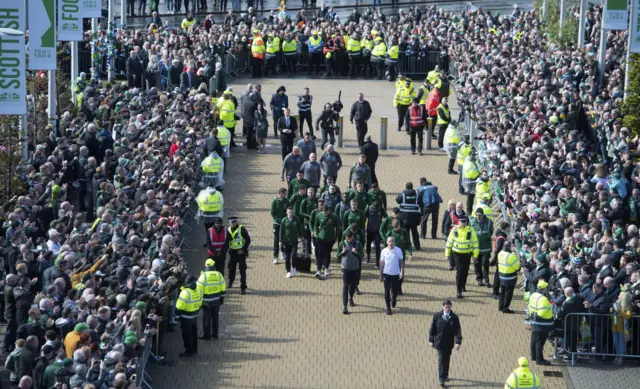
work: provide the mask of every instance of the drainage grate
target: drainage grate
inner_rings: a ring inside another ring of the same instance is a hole
[[[543,376],[548,377],[554,377],[561,378],[563,377],[563,373],[559,371],[550,371],[547,370],[543,371]]]

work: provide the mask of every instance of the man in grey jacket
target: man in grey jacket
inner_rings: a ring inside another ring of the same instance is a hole
[[[306,132],[303,139],[302,139],[297,142],[297,146],[301,149],[301,153],[304,160],[305,161],[309,160],[309,156],[313,153],[316,153],[316,146],[315,142],[311,138],[311,132]]]
[[[301,170],[300,169],[304,161],[301,155],[301,151],[299,147],[294,146],[291,153],[286,156],[283,163],[281,174],[281,180],[284,181],[286,176],[287,184],[296,177],[296,173]]]
[[[322,166],[322,171],[324,178],[325,185],[328,177],[332,177],[334,181],[332,182],[337,182],[337,178],[339,170],[342,166],[342,161],[339,153],[334,150],[334,146],[329,143],[326,147],[326,151],[320,159],[319,163],[320,162]]]
[[[317,158],[315,153],[310,153],[309,160],[303,163],[300,170],[304,173],[304,179],[308,180],[310,184],[316,191],[319,189],[321,176],[321,165],[316,160]]]
[[[343,302],[343,314],[347,315],[349,312],[347,308],[347,302],[349,302],[349,306],[354,307],[355,305],[353,298],[357,287],[359,270],[361,265],[361,261],[363,257],[363,251],[362,244],[355,239],[354,234],[350,231],[345,232],[345,239],[340,242],[337,251],[337,257],[341,259],[341,263],[343,286],[342,298]]]

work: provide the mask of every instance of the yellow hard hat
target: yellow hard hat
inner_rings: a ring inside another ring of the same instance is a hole
[[[332,57],[332,53],[330,52],[328,52],[325,57],[328,59],[330,59]]]
[[[528,367],[529,363],[528,359],[525,357],[520,357],[518,360],[518,365],[521,367]]]
[[[205,261],[205,266],[208,267],[213,267],[215,265],[215,261],[212,259],[210,258]]]
[[[546,289],[548,286],[547,282],[546,282],[543,280],[539,280],[537,284],[537,288],[540,289]]]

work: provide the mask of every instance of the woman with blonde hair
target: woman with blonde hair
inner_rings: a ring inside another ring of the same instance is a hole
[[[624,365],[623,356],[626,352],[626,338],[629,333],[629,321],[632,315],[632,311],[630,299],[631,297],[625,286],[622,286],[618,299],[613,305],[611,312],[615,314],[611,317],[612,323],[611,327],[615,352],[618,356],[614,359],[613,363],[617,365]]]

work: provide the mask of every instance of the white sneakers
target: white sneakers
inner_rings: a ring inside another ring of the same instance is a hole
[[[329,268],[325,268],[325,269],[324,273],[325,277],[331,276],[329,275],[331,274]]]
[[[275,264],[273,265],[278,264],[278,257],[274,257],[273,264]]]
[[[296,276],[297,274],[296,268],[292,268],[292,276]]]
[[[316,270],[315,276],[316,278],[320,278],[321,277],[321,273],[319,269],[317,272]]]
[[[286,277],[287,278],[291,278],[292,276],[291,272],[287,272]]]

